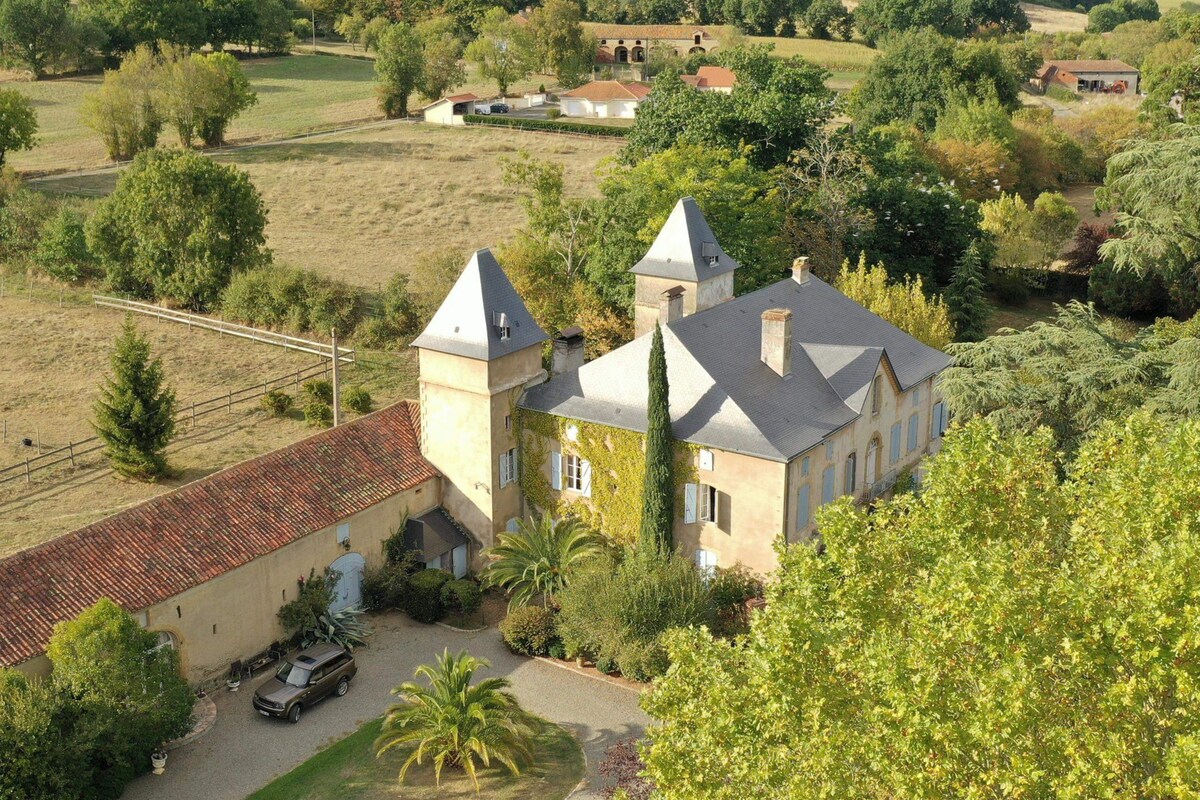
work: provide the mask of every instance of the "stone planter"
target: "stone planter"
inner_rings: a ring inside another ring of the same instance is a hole
[[[151,759],[153,770],[153,774],[159,775],[164,774],[167,761],[167,753],[160,751],[158,751],[151,754]]]
[[[241,681],[238,679],[227,679],[226,684],[229,691],[236,692],[239,690]]]

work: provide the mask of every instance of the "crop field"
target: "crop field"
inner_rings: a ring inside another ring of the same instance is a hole
[[[422,257],[451,249],[465,259],[469,251],[513,239],[525,216],[511,190],[501,184],[501,158],[526,150],[536,158],[563,163],[569,193],[595,192],[595,171],[602,160],[616,154],[621,141],[493,128],[447,128],[402,122],[357,132],[250,148],[217,156],[218,160],[244,169],[263,196],[269,212],[267,240],[277,260],[374,289],[397,272],[419,270]],[[115,171],[91,176],[43,180],[34,184],[47,190],[90,194],[107,193],[115,183]]]
[[[0,444],[0,468],[18,464],[37,450],[23,445],[22,439],[41,440],[45,451],[91,435],[92,404],[108,370],[112,344],[124,320],[121,312],[92,306],[80,295],[59,305],[57,300],[36,292],[33,299],[14,291],[10,278],[5,296],[0,299],[0,343],[21,342],[19,347],[5,347],[6,363],[0,374],[0,419],[8,434]],[[291,443],[312,434],[297,411],[282,419],[270,418],[253,400],[198,419],[195,429],[181,428],[168,454],[178,476],[156,485],[118,479],[96,454],[87,456],[76,471],[35,473],[29,485],[21,480],[0,484],[0,557],[53,537],[225,467]],[[164,370],[181,406],[247,387],[316,363],[313,356],[199,330],[190,333],[185,326],[138,317],[137,325],[150,342],[154,354],[162,358]],[[411,354],[362,354],[362,364],[347,369],[345,381],[366,386],[379,406],[416,393]]]
[[[1020,3],[1021,8],[1025,11],[1033,31],[1049,33],[1072,32],[1083,32],[1087,26],[1087,15],[1076,11],[1056,8],[1029,3]]]
[[[845,42],[796,37],[761,37],[751,36],[746,39],[752,43],[768,43],[774,45],[774,54],[783,58],[787,58],[798,55],[835,73],[863,73],[878,56],[879,51],[859,42]]]

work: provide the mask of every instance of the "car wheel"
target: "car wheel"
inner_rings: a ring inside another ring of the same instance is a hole
[[[288,721],[293,724],[298,723],[301,716],[301,705],[298,703],[293,705],[289,711],[287,717]]]
[[[337,683],[335,690],[336,696],[341,697],[345,696],[348,690],[349,679],[344,677]]]

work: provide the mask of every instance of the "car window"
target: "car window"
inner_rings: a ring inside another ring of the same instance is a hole
[[[297,666],[289,661],[285,661],[276,674],[277,678],[286,684],[291,686],[302,687],[307,685],[310,679],[311,673],[308,669]]]

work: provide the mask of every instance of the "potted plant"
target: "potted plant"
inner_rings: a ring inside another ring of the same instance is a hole
[[[233,692],[237,692],[240,686],[240,676],[232,675],[227,679],[226,683],[228,690]]]
[[[160,775],[164,773],[167,760],[167,753],[160,748],[154,751],[151,755],[151,759],[153,770],[153,774]]]

